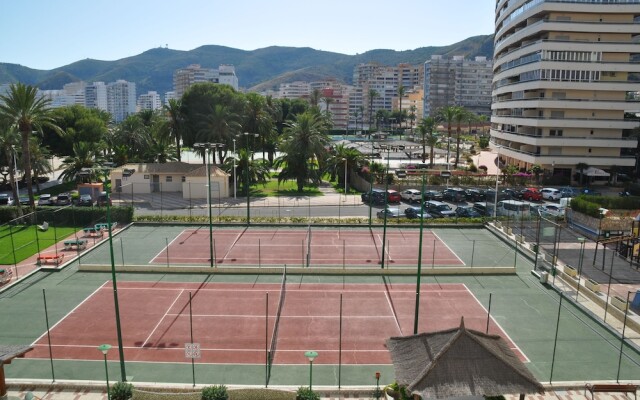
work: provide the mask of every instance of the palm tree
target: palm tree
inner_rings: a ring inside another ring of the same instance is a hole
[[[176,150],[176,157],[178,161],[181,161],[181,153],[180,149],[181,143],[183,124],[183,117],[181,101],[178,99],[170,99],[168,103],[163,106],[166,117],[166,128],[169,132],[169,136],[175,140]]]
[[[19,196],[16,185],[17,179],[17,172],[15,168],[14,157],[17,159],[17,147],[20,142],[20,135],[14,127],[10,127],[4,124],[0,128],[0,154],[4,155],[5,160],[9,173],[9,177],[12,187],[13,198],[18,200]],[[18,212],[21,217],[22,211],[21,207],[18,207]]]
[[[402,131],[402,122],[403,116],[402,111],[402,99],[404,96],[406,91],[404,86],[400,85],[397,89],[397,93],[399,100],[399,126],[401,133]]]
[[[422,119],[418,126],[418,131],[421,135],[422,149],[422,163],[426,162],[426,146],[429,145],[430,147],[430,167],[433,167],[434,163],[434,148],[437,142],[437,137],[434,133],[436,122],[435,118],[431,117],[427,117]]]
[[[458,167],[460,152],[461,130],[461,122],[467,118],[468,111],[462,107],[455,107],[455,111],[456,131],[456,155],[455,159],[454,168]]]
[[[319,164],[326,151],[326,147],[331,142],[325,131],[326,126],[321,116],[311,110],[296,116],[295,120],[286,127],[280,145],[280,149],[284,154],[275,161],[276,168],[281,168],[278,178],[279,181],[295,179],[297,184],[298,193],[303,193],[305,183],[320,183],[321,173]]]
[[[532,172],[535,176],[535,178],[537,185],[539,182],[539,177],[542,172],[543,172],[543,168],[538,164],[534,164],[531,168],[531,174]]]
[[[267,109],[267,104],[264,97],[256,93],[250,93],[246,95],[246,100],[244,110],[244,119],[242,123],[242,126],[245,131],[254,134],[258,134],[261,150],[262,148],[262,158],[265,159],[265,142],[273,129],[273,120]],[[235,129],[239,128],[239,125],[235,125]]]
[[[41,140],[37,137],[31,137],[30,144],[31,165],[33,172],[33,179],[36,184],[36,189],[39,194],[40,192],[40,181],[38,177],[49,174],[54,171],[51,164],[49,161],[51,154],[48,148],[41,145]]]
[[[6,118],[11,126],[16,126],[21,135],[22,147],[22,158],[23,166],[30,204],[31,208],[35,208],[30,161],[31,161],[29,145],[29,139],[34,131],[41,133],[44,127],[48,127],[61,134],[61,129],[56,125],[55,121],[51,116],[51,109],[49,109],[50,100],[43,97],[38,97],[37,88],[19,83],[10,85],[8,94],[0,96],[0,118]]]
[[[354,132],[357,132],[358,124],[358,118],[360,115],[359,110],[357,109],[353,112],[352,116],[353,115],[355,119],[355,128]]]
[[[92,143],[84,142],[77,142],[73,144],[73,149],[74,155],[66,157],[62,162],[64,169],[60,176],[61,179],[66,182],[75,181],[83,181],[85,176],[88,177],[89,182],[96,180],[100,172],[98,167],[100,158],[98,152]]]
[[[236,186],[239,182],[242,190],[245,195],[249,193],[249,190],[252,184],[260,183],[263,184],[269,180],[270,176],[270,169],[267,161],[263,159],[253,160],[251,158],[248,149],[242,148],[238,150],[237,159],[236,156],[226,158],[221,167],[223,170],[233,176],[234,158],[236,170],[235,176],[237,181]]]
[[[309,95],[309,102],[310,106],[314,108],[318,108],[322,94],[319,89],[315,88]]]
[[[207,114],[203,116],[199,124],[200,128],[196,136],[197,142],[226,143],[231,142],[235,133],[240,129],[239,116],[230,110],[226,105],[220,104],[216,104],[212,106]],[[204,149],[202,153],[203,159],[203,163],[205,162],[204,153]],[[222,149],[219,149],[219,156],[221,156]],[[224,160],[220,157],[221,164]],[[212,161],[215,163],[215,159]]]
[[[369,103],[369,128],[368,130],[369,134],[368,136],[370,141],[371,137],[371,127],[373,120],[373,102],[375,98],[379,97],[379,93],[374,89],[369,89],[368,93]]]
[[[339,176],[339,186],[343,188],[345,187],[345,180],[348,185],[350,171],[356,170],[364,163],[365,159],[364,155],[359,151],[353,148],[347,147],[343,144],[338,144],[332,151],[326,162],[325,171],[332,175],[332,182],[335,178],[335,176]],[[346,171],[346,177],[345,174],[345,169]]]
[[[417,117],[416,116],[417,107],[415,105],[411,105],[410,108],[409,120],[411,121],[410,130],[411,134],[413,134],[413,128]]]
[[[441,121],[446,123],[447,127],[447,158],[446,163],[447,161],[447,168],[449,164],[449,153],[451,134],[452,130],[451,129],[452,124],[456,117],[457,111],[457,106],[447,106],[440,109],[437,113],[438,117]]]

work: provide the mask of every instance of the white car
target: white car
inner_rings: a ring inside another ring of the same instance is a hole
[[[551,200],[558,201],[562,196],[562,194],[560,190],[553,188],[544,188],[539,191],[542,193],[542,198],[546,200]]]
[[[402,191],[400,194],[402,199],[409,202],[419,202],[421,198],[421,193],[419,190],[415,189],[409,189]]]
[[[557,206],[557,205],[550,204],[546,204],[541,206],[538,208],[540,214],[544,216],[559,217],[564,217],[565,213],[565,211],[564,207]]]
[[[5,205],[9,206],[13,205],[14,202],[12,197],[7,194],[0,194],[0,205]]]

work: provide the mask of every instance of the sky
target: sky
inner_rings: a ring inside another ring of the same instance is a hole
[[[191,50],[204,45],[219,45],[246,50],[251,50],[272,46],[311,47],[315,49],[352,55],[375,49],[413,50],[420,47],[450,45],[472,36],[492,34],[495,0],[406,0],[402,1],[374,0],[177,0],[0,0],[0,62],[19,64],[36,69],[53,69],[87,58],[110,61],[136,55],[152,48],[165,47],[176,50]]]

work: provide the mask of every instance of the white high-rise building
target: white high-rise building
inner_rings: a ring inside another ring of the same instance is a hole
[[[578,163],[613,173],[614,165],[616,170],[632,170],[635,164],[637,139],[632,135],[632,130],[638,126],[638,103],[632,94],[640,90],[640,0],[583,0],[561,1],[533,0],[497,0],[495,11],[494,68],[491,131],[492,141],[498,146],[501,159],[522,169],[529,169],[536,164],[542,166],[550,177],[567,182],[576,176]],[[603,174],[592,168],[586,175],[592,179]]]
[[[99,109],[104,111],[108,111],[107,98],[107,88],[104,82],[94,82],[85,86],[84,93],[85,106],[89,108]]]
[[[219,82],[217,83],[230,85],[232,87],[236,90],[238,90],[238,79],[235,72],[235,66],[227,64],[223,64],[218,67],[219,77]]]
[[[122,80],[116,80],[118,81],[107,84],[107,105],[108,111],[112,116],[114,122],[118,123],[122,121],[129,115],[135,114],[136,110],[136,88],[135,83]]]
[[[219,66],[219,69],[203,68],[197,64],[193,64],[187,67],[179,69],[174,72],[173,83],[174,88],[177,98],[180,98],[192,84],[210,82],[215,83],[228,84],[238,91],[238,79],[235,73],[235,69],[233,65],[228,65],[224,64]]]
[[[153,91],[149,91],[149,92],[145,94],[141,94],[138,98],[137,103],[137,107],[138,111],[143,110],[157,110],[162,108],[162,104],[160,96],[157,92]]]

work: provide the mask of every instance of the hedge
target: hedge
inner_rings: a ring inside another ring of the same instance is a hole
[[[597,218],[601,217],[599,209],[603,208],[615,210],[635,210],[640,209],[640,197],[632,196],[623,197],[601,196],[593,196],[581,195],[571,200],[571,206],[572,210]]]
[[[41,224],[45,221],[58,226],[69,226],[82,227],[91,225],[98,221],[106,222],[106,207],[66,207],[62,208],[54,207],[37,207],[35,214],[29,214],[29,208],[23,208],[23,213],[29,216],[29,223],[34,224]],[[129,206],[112,206],[111,209],[111,220],[120,224],[127,224],[133,221],[133,208]],[[4,224],[16,219],[18,215],[16,207],[0,207],[0,224]]]
[[[261,388],[255,389],[246,389],[228,390],[229,400],[295,400],[296,393],[287,391]],[[134,390],[132,400],[201,400],[202,392],[174,393],[167,392],[161,393],[152,392],[140,390]]]

